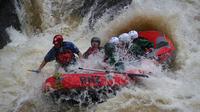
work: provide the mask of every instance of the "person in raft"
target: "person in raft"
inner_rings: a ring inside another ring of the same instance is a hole
[[[58,70],[61,66],[67,73],[68,69],[68,66],[71,65],[76,64],[77,59],[76,61],[75,54],[77,54],[80,60],[81,58],[82,60],[82,54],[76,46],[71,42],[67,41],[63,41],[63,36],[61,35],[55,35],[53,39],[53,43],[54,45],[49,51],[44,58],[44,59],[37,70],[36,71],[37,73],[41,72],[42,68],[49,62],[54,60],[58,63],[55,70],[55,73],[59,71]]]
[[[91,40],[91,47],[89,47],[87,51],[83,54],[83,58],[88,59],[88,58],[90,55],[94,55],[99,52],[101,52],[99,51],[103,48],[101,46],[100,48],[101,41],[99,37],[93,37]]]

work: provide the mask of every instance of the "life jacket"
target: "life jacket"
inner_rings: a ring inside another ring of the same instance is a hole
[[[89,55],[93,54],[93,55],[99,52],[101,48],[102,47],[97,48],[93,48],[91,47],[82,55],[86,58],[88,58]]]
[[[67,51],[62,51],[58,53],[56,57],[56,61],[61,64],[68,64],[73,60],[74,56],[74,55],[71,50],[65,50]]]
[[[98,52],[100,50],[98,48],[94,48],[90,47],[88,51],[89,56],[90,54],[94,54]]]
[[[174,56],[174,52],[172,52],[170,48],[167,46],[160,48],[159,49],[156,53],[156,55],[158,58],[160,63],[167,62],[171,60],[173,60],[171,59],[176,56]]]

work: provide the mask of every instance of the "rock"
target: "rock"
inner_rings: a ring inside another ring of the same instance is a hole
[[[91,17],[90,15],[88,22],[89,20],[89,26],[92,30],[94,25],[95,24],[97,19],[101,18],[106,11],[111,12],[109,16],[110,16],[110,20],[113,20],[113,17],[118,14],[120,10],[124,8],[126,6],[130,4],[131,4],[132,0],[85,0],[83,4],[80,8],[76,9],[73,10],[71,14],[72,15],[76,15],[82,17],[86,16],[91,10]]]
[[[14,0],[0,0],[0,49],[4,47],[7,43],[11,42],[9,38],[8,34],[7,34],[5,29],[8,27],[13,26],[15,29],[20,30],[20,23],[18,17],[16,13],[14,4]]]

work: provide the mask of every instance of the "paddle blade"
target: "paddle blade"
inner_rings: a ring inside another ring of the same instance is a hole
[[[145,78],[149,78],[149,76],[144,74],[134,74],[128,73],[128,75],[130,78],[141,77]]]
[[[36,73],[40,73],[40,71],[36,70],[28,70],[28,71]]]
[[[77,68],[83,70],[83,68],[81,67]]]

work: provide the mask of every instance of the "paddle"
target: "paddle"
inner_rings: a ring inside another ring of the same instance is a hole
[[[40,73],[42,71],[34,70],[28,70],[28,71],[36,73]]]
[[[125,74],[129,74],[127,75],[132,78],[133,77],[140,77],[149,78],[149,76],[144,74],[137,74],[124,72],[120,72],[111,70],[112,71],[105,70],[95,69],[91,69],[79,67],[78,69],[83,70],[96,71],[100,72],[113,73]]]

